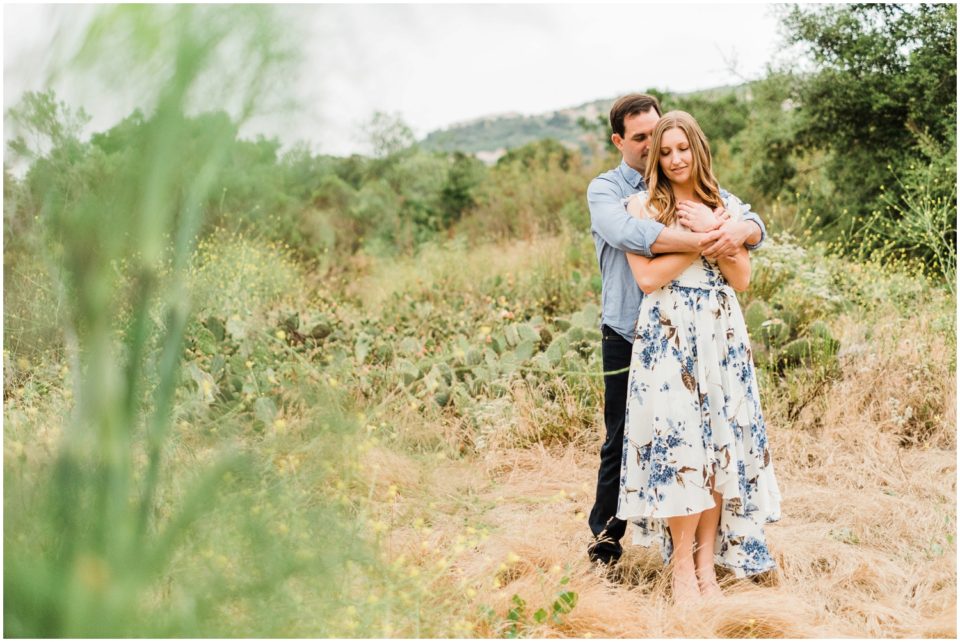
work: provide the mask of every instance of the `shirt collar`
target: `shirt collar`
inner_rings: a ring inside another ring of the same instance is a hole
[[[644,186],[643,177],[639,172],[631,167],[622,159],[619,169],[624,179],[635,189],[642,189]]]

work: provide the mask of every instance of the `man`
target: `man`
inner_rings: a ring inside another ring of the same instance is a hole
[[[602,447],[595,504],[588,519],[594,538],[587,550],[591,560],[612,566],[622,555],[621,541],[627,523],[616,518],[623,445],[629,366],[642,293],[630,270],[625,253],[636,253],[647,257],[670,252],[698,252],[710,258],[732,254],[744,245],[751,250],[758,248],[765,236],[764,224],[754,212],[748,210],[741,221],[724,220],[720,211],[715,212],[723,221],[720,226],[697,215],[700,210],[685,203],[678,204],[679,220],[692,231],[670,229],[655,221],[637,219],[626,212],[622,200],[646,188],[642,174],[646,164],[652,132],[662,113],[657,98],[642,94],[631,94],[618,99],[610,111],[612,141],[623,157],[619,167],[598,176],[590,183],[587,193],[593,235],[602,277],[602,358],[604,372],[623,371],[605,376],[604,414],[606,438]]]

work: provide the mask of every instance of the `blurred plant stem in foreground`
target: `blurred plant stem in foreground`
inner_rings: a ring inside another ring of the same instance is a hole
[[[66,110],[47,94],[33,94],[10,114],[23,132],[10,147],[33,162],[29,179],[42,187],[41,219],[55,272],[65,293],[67,350],[75,377],[76,403],[50,474],[6,482],[24,486],[8,490],[5,505],[5,635],[33,637],[120,636],[140,633],[136,616],[145,590],[160,576],[191,524],[210,506],[224,474],[241,470],[246,460],[239,455],[225,455],[193,481],[168,519],[158,520],[158,493],[190,306],[185,274],[204,215],[202,208],[235,135],[231,127],[213,125],[199,134],[187,127],[186,111],[200,101],[206,109],[232,108],[241,121],[254,113],[267,85],[282,80],[293,57],[286,32],[268,7],[242,7],[129,5],[103,8],[91,23],[78,54],[63,66],[66,71],[101,71],[117,80],[134,78],[154,101],[148,112],[148,134],[117,158],[78,141],[78,126],[85,116],[57,120],[57,114]],[[217,99],[229,99],[230,105],[210,104]]]

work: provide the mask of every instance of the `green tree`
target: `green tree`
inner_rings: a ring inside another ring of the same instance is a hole
[[[486,174],[484,165],[473,156],[459,152],[454,152],[450,160],[446,181],[441,190],[440,199],[440,204],[442,215],[442,225],[445,229],[459,220],[467,210],[476,205],[476,191]]]
[[[739,98],[732,90],[717,97],[709,97],[698,95],[670,97],[663,106],[664,111],[677,110],[683,110],[693,115],[697,120],[709,141],[729,141],[746,126],[749,110],[747,103]]]
[[[90,122],[90,117],[82,108],[72,109],[65,102],[57,100],[55,93],[52,89],[37,92],[31,91],[25,93],[20,102],[8,111],[8,115],[19,133],[10,141],[9,146],[14,153],[28,159],[40,158],[53,149],[78,142],[83,128]]]
[[[847,209],[852,216],[866,216],[882,207],[883,190],[896,189],[896,178],[910,162],[924,162],[919,135],[929,136],[942,144],[956,127],[956,7],[952,5],[909,5],[854,4],[839,5],[794,6],[784,16],[789,42],[805,44],[818,69],[796,84],[794,97],[797,107],[796,143],[808,150],[819,149],[831,153],[826,172],[837,189],[837,210]]]
[[[546,170],[552,165],[556,165],[565,171],[569,170],[573,162],[580,159],[576,151],[572,151],[554,139],[541,139],[510,150],[497,160],[497,167],[501,168],[513,165],[519,165],[528,170],[533,169]]]
[[[390,114],[376,111],[367,126],[365,133],[376,157],[381,158],[391,155],[411,146],[416,142],[411,128],[407,125],[399,114]]]

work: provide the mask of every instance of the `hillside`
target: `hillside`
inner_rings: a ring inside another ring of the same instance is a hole
[[[460,151],[478,154],[483,158],[483,153],[515,148],[540,139],[553,138],[571,147],[589,151],[597,140],[597,136],[578,125],[578,119],[584,117],[593,122],[598,115],[606,113],[612,103],[612,99],[604,99],[569,108],[534,115],[512,114],[495,115],[452,125],[446,129],[434,131],[428,134],[420,144],[429,151]]]
[[[552,138],[569,147],[588,153],[602,145],[606,134],[600,129],[601,118],[604,125],[610,108],[617,97],[613,96],[549,112],[529,115],[514,113],[491,115],[468,121],[453,124],[443,129],[430,132],[419,144],[428,151],[459,151],[476,154],[482,160],[494,160],[505,151],[543,138]],[[658,96],[668,109],[674,100],[699,100],[715,101],[732,95],[739,99],[749,96],[749,84],[735,86],[725,86],[685,93],[672,93],[651,89],[645,91]],[[584,118],[590,127],[579,124]]]

